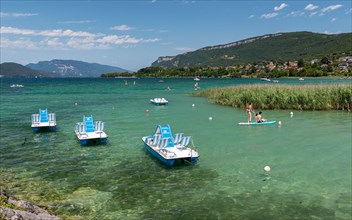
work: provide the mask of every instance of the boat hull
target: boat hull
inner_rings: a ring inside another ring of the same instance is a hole
[[[32,129],[34,132],[47,131],[56,131],[56,126],[46,126],[44,127],[32,127]]]
[[[177,157],[169,159],[166,158],[159,154],[159,152],[155,151],[151,146],[150,147],[146,141],[148,139],[145,137],[146,138],[142,138],[144,145],[148,152],[157,159],[168,166],[172,166],[174,165],[176,161],[186,161],[193,164],[197,162],[199,160],[199,156],[197,153],[197,156],[181,157]]]
[[[146,143],[144,141],[144,145],[145,147],[148,151],[150,153],[156,158],[165,164],[169,166],[173,166],[175,161],[175,159],[166,159],[159,154]]]
[[[151,101],[151,103],[158,106],[161,105],[168,105],[168,102],[159,102]]]

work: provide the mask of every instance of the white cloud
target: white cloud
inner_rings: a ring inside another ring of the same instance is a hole
[[[317,6],[313,4],[309,4],[303,9],[311,11],[316,9],[320,6]]]
[[[3,25],[0,29],[0,33],[3,34],[8,34],[25,35],[42,36],[55,37],[53,36],[62,37],[93,37],[102,35],[100,34],[93,34],[88,32],[84,32],[80,31],[76,32],[69,29],[65,30],[60,29],[48,30],[41,31],[37,30],[23,29],[8,27],[3,27]]]
[[[126,31],[134,29],[133,27],[130,27],[126,25],[121,25],[119,26],[115,26],[110,28],[111,30]]]
[[[19,48],[21,47],[30,49],[31,48],[38,48],[63,49],[105,49],[110,48],[114,45],[135,45],[140,43],[157,42],[161,40],[157,38],[144,39],[146,38],[139,38],[133,37],[129,35],[109,35],[89,33],[90,32],[74,31],[69,29],[65,30],[58,29],[52,30],[37,30],[23,29],[8,27],[1,27],[0,33],[4,35],[11,35],[12,39],[2,38],[2,43],[1,47],[10,47]],[[17,35],[21,36],[25,36],[29,39],[16,40]],[[31,37],[45,37],[40,40],[32,41]],[[23,46],[24,42],[27,42],[27,45]]]
[[[294,11],[290,12],[288,15],[287,13],[287,17],[297,17],[305,15],[304,14],[304,12],[298,11]]]
[[[3,38],[3,36],[0,40],[0,46],[3,48],[11,48],[28,49],[38,49],[38,47],[35,42],[34,42],[29,39],[24,39],[22,38],[14,40],[11,40],[7,38]]]
[[[60,24],[77,24],[92,23],[97,21],[94,20],[82,20],[78,21],[63,21],[57,22]]]
[[[51,39],[46,39],[42,42],[44,43],[48,45],[48,46],[55,47],[63,47],[64,45],[62,42],[61,43],[59,38],[49,38]]]
[[[261,15],[261,18],[270,19],[275,17],[278,16],[278,13],[274,12],[275,13],[270,13]]]
[[[312,14],[311,12],[309,16],[311,17],[317,14],[319,12],[312,12]]]
[[[339,4],[337,5],[333,5],[326,7],[321,10],[323,13],[335,10],[343,6]]]
[[[27,17],[40,15],[37,13],[10,13],[0,12],[0,17]]]
[[[174,49],[178,50],[176,51],[194,51],[195,49],[187,47],[179,47]]]
[[[279,6],[275,6],[274,9],[276,11],[282,10],[283,9],[289,5],[285,3],[283,3]]]
[[[336,18],[333,18],[332,17],[331,22],[335,22],[336,20]]]
[[[339,31],[335,32],[327,31],[327,30],[322,33],[327,34],[331,35],[334,34],[338,34],[342,32]]]
[[[248,18],[250,19],[255,17],[255,15],[250,15]]]

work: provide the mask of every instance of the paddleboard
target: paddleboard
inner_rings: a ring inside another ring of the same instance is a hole
[[[265,122],[259,122],[261,123],[255,122],[249,122],[251,123],[245,122],[241,122],[237,124],[242,125],[267,125],[274,124],[277,122],[275,121],[269,121]]]

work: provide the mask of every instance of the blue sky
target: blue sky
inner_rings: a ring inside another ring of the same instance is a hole
[[[1,0],[1,62],[16,62],[24,65],[54,59],[70,59],[116,66],[133,71],[148,66],[160,56],[171,56],[199,49],[206,46],[224,44],[251,37],[280,32],[307,31],[330,34],[352,32],[352,0],[338,1],[333,0],[307,1],[303,0],[269,1],[264,0],[256,1],[196,1],[187,0],[175,1],[156,0],[144,1],[82,1],[37,1]]]

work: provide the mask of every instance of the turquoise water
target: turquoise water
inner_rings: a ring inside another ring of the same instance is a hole
[[[352,121],[351,113],[339,111],[294,111],[291,118],[289,110],[263,111],[263,117],[272,120],[282,121],[282,126],[275,125],[251,127],[236,124],[248,120],[244,110],[210,104],[207,99],[190,96],[195,82],[191,79],[164,79],[163,84],[157,79],[130,79],[127,86],[122,79],[1,79],[0,139],[0,166],[1,170],[0,187],[5,188],[13,195],[47,207],[63,219],[295,219],[352,219],[351,165]],[[200,160],[195,166],[179,165],[169,169],[147,153],[140,137],[153,133],[156,124],[171,124],[173,133],[182,132],[193,137],[200,154]],[[104,121],[109,138],[108,144],[84,147],[79,144],[73,130],[76,122],[82,121],[82,116],[92,114],[98,120]],[[38,112],[38,108],[48,108],[49,113],[57,113],[58,132],[33,133],[30,126],[30,115]],[[199,84],[202,90],[209,87],[261,83],[258,79],[202,79]],[[332,84],[349,82],[337,79],[307,79],[303,82],[293,79],[280,79],[280,83],[297,84],[307,83]],[[154,106],[149,103],[149,98],[164,97],[170,102],[169,106]],[[270,179],[265,175],[263,169],[268,164],[271,168]],[[25,88],[9,88],[12,83],[22,83]],[[167,86],[172,87],[171,91],[166,90]]]

